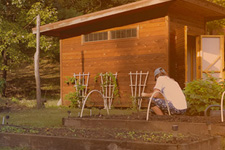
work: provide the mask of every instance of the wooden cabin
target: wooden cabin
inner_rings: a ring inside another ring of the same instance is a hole
[[[94,82],[94,77],[99,73],[109,72],[118,73],[119,100],[115,100],[113,105],[116,107],[128,107],[132,106],[130,82],[129,72],[133,72],[140,71],[145,72],[149,71],[149,76],[145,92],[151,92],[155,83],[153,73],[156,68],[163,67],[169,74],[173,78],[178,81],[181,87],[184,87],[186,82],[192,81],[197,78],[201,78],[203,74],[212,72],[217,73],[218,77],[223,78],[223,74],[224,58],[223,54],[224,50],[224,37],[215,35],[206,35],[206,22],[215,20],[225,18],[225,8],[209,2],[205,0],[142,0],[135,2],[105,10],[68,19],[41,26],[39,31],[43,35],[60,37],[60,54],[61,98],[64,105],[70,104],[65,99],[65,95],[75,89],[72,86],[68,86],[65,82],[67,76],[73,76],[73,74],[81,72],[90,73],[89,89],[94,89],[98,88]],[[215,44],[214,50],[207,49]],[[32,33],[36,33],[36,28],[34,28]],[[212,52],[214,54],[208,55]]]

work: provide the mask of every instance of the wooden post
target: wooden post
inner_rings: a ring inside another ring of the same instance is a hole
[[[36,40],[36,52],[34,56],[34,64],[35,72],[36,88],[36,96],[37,104],[37,108],[41,108],[43,105],[42,101],[41,100],[41,95],[40,80],[39,67],[39,63],[40,47],[40,15],[38,15],[37,18],[36,23],[37,21],[36,29],[37,27]]]

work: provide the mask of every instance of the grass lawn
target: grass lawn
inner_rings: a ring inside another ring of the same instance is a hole
[[[67,116],[67,109],[65,108],[52,108],[38,109],[32,108],[34,109],[29,109],[25,110],[12,112],[6,113],[2,113],[0,114],[0,118],[3,118],[3,116],[8,115],[10,116],[9,120],[9,124],[25,126],[42,127],[52,127],[59,126],[63,123],[61,121],[63,117]]]
[[[45,104],[46,108],[40,109],[36,109],[35,106],[36,101],[34,100],[21,100],[18,105],[22,105],[27,107],[26,108],[21,110],[17,110],[8,112],[4,112],[0,113],[0,120],[2,124],[3,115],[4,116],[9,115],[10,117],[8,123],[14,125],[26,126],[37,127],[58,127],[62,126],[62,118],[68,116],[68,111],[71,111],[71,116],[78,116],[79,113],[80,115],[81,109],[77,108],[61,107],[56,106],[57,102],[58,101],[54,100],[49,101]],[[113,109],[109,110],[110,115],[111,114],[123,114],[123,115],[127,114],[131,114],[135,110],[127,109],[123,110],[119,109]],[[105,109],[101,110],[101,111],[95,108],[92,109],[92,114],[95,115],[99,114],[100,111],[102,115],[107,115],[107,114]],[[85,109],[83,115],[87,115],[91,114],[89,109]]]

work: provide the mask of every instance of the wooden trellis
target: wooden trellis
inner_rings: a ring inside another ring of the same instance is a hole
[[[76,90],[79,94],[79,97],[80,95],[82,101],[80,101],[82,102],[78,101],[79,105],[78,104],[79,108],[82,104],[87,95],[88,85],[90,75],[88,72],[87,74],[83,73],[75,74],[74,72],[75,84],[74,86]]]
[[[135,101],[134,102],[138,104],[139,110],[141,107],[142,100],[141,96],[141,93],[143,93],[145,89],[149,73],[150,72],[143,73],[141,70],[140,72],[136,71],[135,73],[130,72],[129,74],[130,76],[130,84],[132,97]]]
[[[107,103],[108,104],[108,108],[111,109],[111,107],[114,96],[115,87],[113,79],[114,80],[117,80],[117,71],[114,75],[113,73],[113,77],[111,76],[110,75],[110,74],[106,72],[105,74],[100,73],[102,74],[100,74],[101,80],[101,86],[104,98],[105,99],[104,104],[104,108],[106,108],[107,107]],[[114,79],[113,78],[114,76]]]

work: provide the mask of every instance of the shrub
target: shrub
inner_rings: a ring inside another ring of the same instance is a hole
[[[187,113],[190,115],[202,115],[205,109],[210,105],[215,104],[219,104],[220,102],[222,92],[225,90],[224,85],[225,85],[224,82],[219,82],[218,84],[218,79],[213,77],[207,76],[203,79],[199,80],[195,80],[191,82],[187,83],[187,84],[184,90],[184,93],[186,97],[188,105],[188,109]]]
[[[71,106],[76,108],[77,107],[79,106],[81,98],[78,92],[71,92],[65,95],[65,99],[71,101]]]

